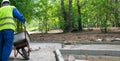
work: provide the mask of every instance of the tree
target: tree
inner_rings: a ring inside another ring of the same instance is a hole
[[[62,12],[62,16],[65,22],[64,32],[71,32],[73,29],[73,22],[72,9],[72,0],[69,0],[69,5],[68,12],[68,16],[67,13],[65,10],[64,4],[65,6],[64,1],[65,0],[61,0],[61,6]]]
[[[119,14],[117,13],[119,13],[118,9],[119,1],[117,0],[113,0],[115,6],[113,10],[114,10],[115,21],[115,25],[118,27],[120,27]]]
[[[10,0],[12,5],[14,5],[22,12],[25,17],[27,21],[28,27],[29,29],[43,31],[47,33],[47,31],[54,29],[62,29],[66,32],[70,32],[75,29],[80,30],[81,30],[85,27],[89,28],[87,29],[94,27],[98,27],[100,28],[102,32],[107,32],[109,27],[115,26],[119,27],[120,25],[120,19],[119,21],[120,15],[119,16],[120,10],[120,0]],[[0,0],[1,1],[3,0]]]
[[[67,32],[68,28],[69,28],[68,25],[67,13],[66,13],[64,5],[65,5],[64,2],[64,0],[61,0],[61,6],[62,12],[62,16],[64,20],[65,24],[64,26],[65,26],[63,30],[65,31],[63,32]]]
[[[73,18],[72,13],[73,15],[72,10],[72,0],[69,0],[69,19],[68,26],[68,30],[70,33],[73,29]]]
[[[78,17],[79,15],[78,20],[78,28],[81,32],[82,31],[82,27],[81,16],[81,12],[80,1],[78,0],[77,1],[78,13]]]

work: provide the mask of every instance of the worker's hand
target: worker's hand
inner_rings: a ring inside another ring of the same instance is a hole
[[[26,22],[22,25],[24,25],[25,28],[26,26]]]

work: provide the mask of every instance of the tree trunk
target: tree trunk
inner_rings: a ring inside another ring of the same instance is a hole
[[[78,17],[79,15],[78,20],[78,28],[81,32],[82,30],[82,25],[81,16],[81,12],[80,1],[78,0],[77,1],[78,13]]]
[[[114,0],[115,5],[114,10],[115,19],[115,23],[116,27],[120,27],[119,19],[118,16],[119,16],[118,9],[118,2],[119,4],[118,0]]]
[[[69,0],[69,20],[68,24],[69,28],[68,30],[70,33],[73,29],[73,23],[72,10],[72,0]]]
[[[67,31],[69,27],[68,26],[67,14],[65,10],[64,4],[64,0],[61,0],[61,6],[62,12],[62,16],[66,24],[64,30],[65,33]]]
[[[109,13],[110,15],[109,10],[106,10],[110,7],[108,7],[109,3],[110,5],[109,0],[105,0],[105,6],[104,4],[105,8],[105,15],[104,13],[105,16],[102,22],[101,27],[101,32],[106,33],[108,32],[107,29],[108,31],[107,27],[108,29],[107,23],[109,19]]]

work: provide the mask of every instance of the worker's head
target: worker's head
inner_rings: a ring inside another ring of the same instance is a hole
[[[3,0],[1,4],[3,6],[7,4],[7,5],[11,3],[10,2],[9,0]]]

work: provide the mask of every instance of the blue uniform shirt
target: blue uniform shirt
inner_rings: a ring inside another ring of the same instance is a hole
[[[21,15],[23,14],[19,12],[17,8],[14,8],[13,11],[13,16],[19,20],[23,23],[25,23],[25,19],[23,15]]]

